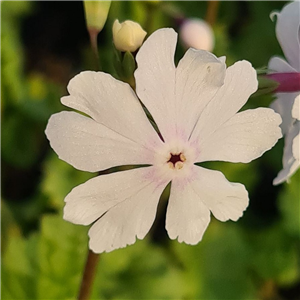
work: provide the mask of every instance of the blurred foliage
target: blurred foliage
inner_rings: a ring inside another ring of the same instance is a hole
[[[62,200],[71,190],[74,187],[86,181],[95,175],[86,172],[82,172],[77,170],[74,171],[73,167],[61,160],[57,159],[57,157],[53,152],[44,162],[43,168],[45,175],[41,184],[41,189],[49,199],[49,203],[54,209],[61,210],[63,207],[64,203]]]
[[[76,299],[86,257],[88,240],[86,227],[73,225],[62,220],[63,199],[72,188],[96,175],[77,170],[60,160],[50,148],[43,132],[50,114],[64,109],[58,99],[66,93],[66,81],[82,70],[95,68],[88,42],[88,33],[82,29],[84,22],[83,5],[73,2],[59,2],[1,1],[1,45],[2,187],[2,232],[2,299]],[[274,188],[272,181],[281,167],[283,140],[261,158],[249,164],[233,164],[218,162],[205,163],[205,167],[221,170],[230,181],[244,183],[249,192],[250,204],[242,219],[237,222],[223,223],[213,219],[205,234],[202,242],[194,247],[169,240],[164,229],[164,217],[159,217],[147,238],[129,247],[101,255],[92,293],[92,299],[201,299],[205,300],[228,299],[295,300],[300,298],[300,205],[299,192],[300,172],[295,173],[290,182]],[[240,59],[248,59],[257,69],[266,66],[271,56],[283,54],[275,37],[275,24],[268,18],[271,11],[281,9],[286,2],[248,1],[220,1],[214,26],[216,43],[214,53],[218,56],[226,56],[229,65]],[[129,19],[139,22],[149,34],[160,27],[172,27],[178,30],[178,23],[174,17],[178,13],[187,17],[205,18],[208,5],[206,1],[112,1],[107,21],[98,39],[99,53],[102,69],[116,76],[128,77],[133,73],[124,74],[115,68],[116,53],[112,41],[112,23],[117,18],[121,21]],[[56,26],[36,24],[30,23],[39,15],[42,19],[48,10],[57,13]],[[273,96],[267,95],[251,98],[245,107],[269,106]],[[79,41],[69,54],[63,47],[69,44],[58,38],[61,31],[67,36],[74,34]],[[42,68],[30,64],[38,53],[44,54]],[[185,50],[179,41],[176,54],[176,63],[181,58]],[[135,66],[132,57],[125,56],[123,60],[123,65]],[[56,51],[50,56],[44,51],[51,43]],[[59,18],[63,18],[71,31],[64,31]],[[46,27],[53,33],[48,36],[41,30]],[[83,18],[73,22],[74,12]],[[80,53],[80,59],[74,59],[73,52]],[[35,43],[35,35],[44,37]],[[162,198],[167,198],[167,190]]]
[[[20,236],[14,236],[10,239],[3,257],[2,270],[2,299],[66,299],[75,297],[80,279],[80,270],[84,264],[86,250],[87,234],[86,228],[74,226],[62,220],[61,215],[45,215],[41,221],[41,227],[38,233],[33,233],[29,238],[25,239]]]

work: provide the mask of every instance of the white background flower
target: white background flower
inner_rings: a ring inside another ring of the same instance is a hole
[[[161,139],[148,120],[135,94],[128,85],[102,72],[83,72],[71,80],[68,86],[70,95],[62,98],[63,104],[86,114],[92,118],[73,112],[62,112],[54,115],[50,118],[46,131],[52,147],[62,159],[81,170],[93,172],[116,166],[139,164],[149,165],[140,168],[98,176],[75,188],[68,194],[65,200],[64,218],[72,223],[87,225],[94,222],[89,232],[91,249],[96,252],[110,251],[134,243],[137,238],[144,238],[154,221],[159,198],[168,183],[172,181],[166,220],[166,228],[170,237],[189,244],[195,244],[200,241],[210,221],[210,211],[220,221],[236,220],[242,215],[248,204],[248,193],[242,184],[229,182],[220,171],[207,170],[194,164],[198,162],[216,160],[236,162],[248,162],[260,156],[274,145],[281,136],[280,124],[282,118],[271,109],[261,108],[237,113],[257,87],[256,72],[248,62],[242,60],[227,69],[223,58],[219,59],[206,51],[189,49],[175,68],[174,57],[177,35],[172,29],[161,29],[152,34],[143,45],[137,55],[138,68],[135,73],[137,95],[150,112],[161,133]]]
[[[299,137],[300,127],[299,116],[297,119],[297,112],[299,114],[299,105],[295,101],[300,96],[300,92],[295,92],[291,93],[276,93],[276,100],[271,105],[271,107],[282,116],[283,121],[281,126],[285,138],[285,142],[283,158],[283,168],[276,177],[273,182],[276,185],[288,180],[297,170],[300,166],[299,153]],[[277,38],[280,44],[287,61],[287,62],[279,57],[275,57],[271,58],[268,68],[273,72],[288,73],[300,72],[300,6],[300,2],[296,1],[285,6],[280,13],[273,14],[277,16],[276,31]],[[293,110],[296,115],[292,115]]]
[[[214,34],[213,30],[209,24],[203,20],[196,18],[191,19],[185,19],[180,27],[179,35],[184,45],[189,48],[189,47],[197,49],[207,50],[208,51],[212,51],[214,47]]]

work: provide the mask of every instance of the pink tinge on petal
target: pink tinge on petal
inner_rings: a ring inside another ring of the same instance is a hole
[[[300,91],[300,73],[295,73],[297,72],[293,73],[275,73],[266,75],[268,78],[277,81],[279,84],[280,85],[276,88],[275,92],[295,92]]]
[[[94,223],[89,231],[90,241],[90,249],[96,253],[104,252],[108,252],[118,248],[122,248],[135,242],[136,238],[143,239],[150,229],[155,219],[157,207],[160,197],[168,182],[164,179],[153,181],[150,175],[154,167],[145,167],[135,169],[107,174],[96,177],[74,188],[67,196],[65,200],[66,204],[64,210],[64,219],[75,224],[88,225]]]
[[[166,227],[168,234],[171,239],[178,239],[179,242],[184,242],[188,244],[196,244],[201,240],[206,229],[210,221],[210,211],[219,220],[223,222],[229,220],[237,221],[243,214],[248,205],[249,200],[247,191],[243,185],[238,183],[229,182],[221,172],[202,168],[203,167],[193,166],[193,176],[188,179],[184,178],[176,178],[172,181],[169,201],[167,209],[166,222]]]

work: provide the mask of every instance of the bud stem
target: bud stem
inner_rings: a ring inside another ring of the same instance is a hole
[[[90,250],[89,250],[82,279],[80,289],[77,300],[88,300],[90,297],[93,282],[95,277],[97,265],[99,260],[100,255],[95,253]]]
[[[96,69],[99,70],[101,69],[100,66],[98,50],[98,46],[97,39],[99,31],[95,28],[91,27],[88,27],[88,30],[90,39],[91,47],[93,52]]]
[[[208,4],[206,15],[206,19],[205,17],[206,22],[212,26],[213,26],[216,21],[217,16],[218,12],[219,1],[208,1],[207,0]]]

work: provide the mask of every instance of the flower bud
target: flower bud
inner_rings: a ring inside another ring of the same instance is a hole
[[[138,23],[128,20],[121,23],[117,20],[115,20],[112,30],[113,30],[113,40],[116,48],[121,51],[126,52],[126,51],[133,52],[135,51],[141,46],[146,35],[147,34]]]
[[[111,1],[84,1],[84,6],[86,22],[88,30],[95,30],[98,34],[102,29],[107,19],[108,14],[111,3]]]
[[[208,51],[212,51],[214,47],[214,34],[212,29],[210,25],[204,21],[200,19],[188,19],[184,20],[180,28],[179,35],[183,43],[187,48],[191,47],[195,49],[200,49]]]
[[[265,75],[269,78],[273,80],[279,83],[279,84],[275,92],[296,92],[300,91],[300,73],[294,72],[292,73],[274,73]]]
[[[254,96],[258,96],[267,94],[274,93],[277,88],[279,85],[280,84],[276,81],[272,79],[267,77],[268,76],[264,74],[262,75],[258,75],[257,80],[258,78],[258,90],[252,95]],[[259,74],[259,72],[257,69],[257,74]]]

